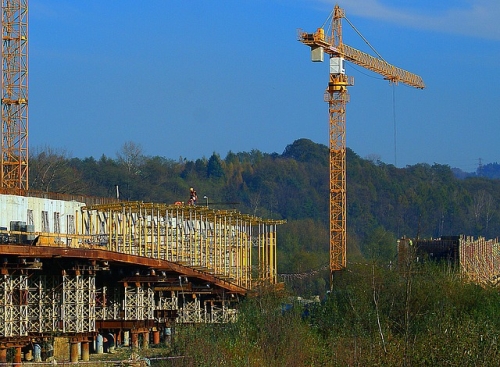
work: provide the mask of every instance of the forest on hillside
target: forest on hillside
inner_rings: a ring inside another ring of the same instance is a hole
[[[266,218],[285,219],[287,223],[278,227],[278,273],[283,274],[299,274],[320,273],[310,284],[304,275],[295,285],[297,292],[315,294],[324,290],[328,281],[328,196],[328,147],[306,139],[299,139],[286,147],[282,153],[265,153],[255,150],[248,152],[229,152],[224,158],[214,152],[209,158],[203,157],[195,160],[177,159],[144,155],[142,147],[132,142],[125,143],[115,157],[87,158],[72,158],[65,152],[46,147],[32,150],[30,157],[30,188],[35,190],[108,197],[114,197],[118,186],[121,200],[170,203],[189,200],[189,188],[194,187],[198,193],[198,205],[204,205],[206,199],[213,208],[234,208],[242,212]],[[494,238],[500,234],[500,180],[495,178],[495,165],[481,167],[490,176],[465,175],[460,179],[448,165],[418,164],[401,168],[381,162],[362,158],[348,148],[347,155],[347,187],[348,263],[370,259],[388,262],[394,260],[396,253],[396,240],[402,236],[426,238],[461,234]]]

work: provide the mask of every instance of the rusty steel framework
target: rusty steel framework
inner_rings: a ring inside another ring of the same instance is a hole
[[[238,316],[235,304],[239,297],[262,286],[278,287],[277,276],[277,226],[285,221],[267,220],[230,210],[213,210],[203,206],[183,206],[137,202],[119,202],[105,204],[77,206],[63,215],[72,219],[63,226],[56,222],[63,216],[55,212],[51,215],[35,213],[47,219],[43,226],[50,231],[21,232],[17,229],[0,230],[0,251],[3,257],[0,266],[0,363],[6,361],[5,352],[11,346],[18,351],[31,343],[44,341],[52,335],[67,336],[71,345],[70,356],[73,363],[80,358],[76,343],[82,343],[82,360],[88,360],[88,345],[104,330],[112,330],[119,335],[132,334],[132,346],[138,346],[138,335],[142,334],[145,341],[152,332],[155,340],[160,333],[177,324],[212,323],[234,322]]]
[[[355,49],[343,43],[342,30],[342,20],[345,16],[344,10],[336,5],[331,15],[331,33],[327,36],[324,29],[320,28],[314,33],[306,33],[299,29],[298,34],[298,40],[311,48],[312,61],[323,62],[324,52],[330,56],[330,73],[329,82],[325,92],[325,100],[329,105],[329,139],[330,161],[330,250],[330,287],[333,288],[333,277],[334,273],[346,267],[346,148],[345,132],[346,128],[346,105],[349,100],[347,87],[354,85],[354,79],[346,75],[343,66],[345,60],[355,63],[381,75],[392,83],[401,82],[420,89],[424,88],[424,83],[419,76],[389,64],[384,60]]]
[[[2,112],[0,178],[0,188],[9,189],[19,193],[28,189],[28,0],[2,0]]]

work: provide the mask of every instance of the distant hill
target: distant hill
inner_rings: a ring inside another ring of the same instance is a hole
[[[243,212],[268,218],[287,219],[287,224],[279,227],[279,272],[300,272],[323,268],[328,262],[329,173],[328,148],[307,139],[299,139],[287,146],[282,153],[263,153],[257,150],[246,152],[230,152],[223,158],[216,153],[208,158],[204,157],[192,161],[184,159],[174,160],[162,157],[142,155],[140,148],[130,143],[114,158],[103,156],[97,160],[93,158],[72,158],[49,149],[37,152],[30,157],[30,181],[32,189],[101,196],[115,196],[118,185],[121,199],[171,203],[189,200],[189,187],[195,187],[200,198],[206,196],[209,203],[219,203],[216,209],[224,207],[224,203]],[[418,164],[401,168],[378,161],[364,159],[348,148],[347,153],[347,206],[348,253],[349,259],[379,258],[394,259],[396,239],[402,236],[427,238],[461,234],[494,238],[500,234],[500,164],[486,164],[477,174],[468,174],[445,165]],[[198,205],[205,204],[201,199]]]
[[[477,175],[481,177],[484,177],[492,179],[500,179],[500,166],[498,163],[494,162],[489,164],[483,165],[479,168],[478,167]]]
[[[471,173],[465,172],[458,168],[452,168],[452,171],[455,177],[462,179],[470,177],[483,177],[493,179],[500,179],[500,164],[495,162],[484,165],[480,166],[476,171]]]

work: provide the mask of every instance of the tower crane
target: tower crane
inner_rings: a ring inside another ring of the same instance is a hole
[[[2,16],[1,20],[2,30],[2,66],[1,125],[0,136],[1,140],[0,173],[0,190],[6,190],[11,193],[21,194],[28,189],[28,0],[2,0],[1,6]]]
[[[388,63],[380,57],[375,57],[344,44],[342,36],[342,20],[345,16],[345,11],[335,4],[331,17],[331,34],[325,34],[324,28],[318,28],[315,33],[308,33],[298,30],[298,40],[311,48],[311,61],[316,62],[323,62],[325,53],[329,55],[330,67],[329,81],[324,96],[325,101],[328,102],[329,110],[329,219],[330,228],[329,232],[330,280],[330,288],[333,288],[333,282],[334,274],[346,267],[346,142],[345,138],[346,114],[346,105],[349,100],[347,87],[354,85],[354,78],[345,74],[344,62],[348,61],[377,73],[381,75],[392,84],[396,84],[400,82],[422,90],[425,86],[421,77],[392,65]]]

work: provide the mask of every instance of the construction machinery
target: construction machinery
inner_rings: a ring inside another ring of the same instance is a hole
[[[1,102],[2,106],[1,121],[0,190],[7,190],[12,193],[20,194],[28,189],[28,0],[2,0],[2,91]]]
[[[329,55],[330,67],[330,75],[324,98],[329,106],[329,148],[330,160],[329,179],[330,183],[329,192],[330,201],[329,214],[330,230],[329,234],[330,246],[330,288],[333,288],[333,278],[335,273],[346,267],[346,141],[345,137],[346,129],[346,105],[349,100],[347,87],[354,85],[354,78],[345,74],[345,61],[349,61],[381,75],[392,84],[403,83],[422,90],[425,86],[421,77],[387,63],[381,56],[375,57],[347,45],[343,43],[342,32],[342,19],[346,19],[344,10],[336,4],[331,15],[331,28],[326,33],[324,28],[318,28],[315,33],[306,33],[299,29],[298,34],[298,40],[311,48],[311,58],[313,62],[323,62],[325,53]]]

